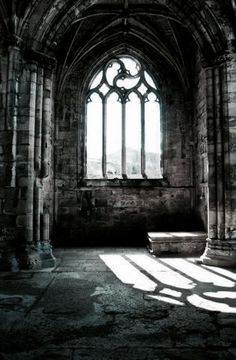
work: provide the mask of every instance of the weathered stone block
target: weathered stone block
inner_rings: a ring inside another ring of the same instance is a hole
[[[154,255],[171,254],[188,255],[201,254],[205,248],[206,242],[207,234],[203,232],[197,232],[194,231],[190,232],[148,232],[149,251]]]

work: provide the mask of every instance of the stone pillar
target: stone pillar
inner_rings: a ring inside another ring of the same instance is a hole
[[[35,176],[34,167],[35,145],[35,124],[36,102],[37,65],[36,63],[25,64],[25,68],[23,72],[21,88],[21,95],[23,99],[20,105],[19,113],[20,115],[18,129],[21,141],[18,145],[17,152],[18,150],[17,178],[19,193],[17,217],[18,237],[18,259],[20,268],[33,268],[38,265],[37,253],[35,253],[34,232],[34,188]]]
[[[45,59],[44,73],[42,95],[43,93],[42,104],[42,124],[41,147],[41,151],[40,180],[42,184],[42,189],[43,197],[41,203],[40,223],[41,231],[41,240],[40,244],[41,248],[41,258],[44,267],[53,266],[55,265],[55,259],[52,254],[50,242],[50,227],[53,212],[52,205],[53,204],[52,197],[53,180],[52,145],[52,132],[53,100],[53,71],[55,63],[51,62],[50,59]]]
[[[41,173],[41,163],[42,141],[42,128],[43,106],[43,90],[44,74],[44,70],[42,66],[39,66],[38,69],[37,77],[36,98],[36,104],[35,125],[35,170],[39,176]]]
[[[235,56],[227,56],[221,58],[210,68],[206,69],[207,83],[207,113],[208,147],[208,160],[209,164],[208,175],[208,234],[207,245],[204,253],[201,258],[204,264],[219,266],[236,266],[236,115],[236,60]]]
[[[16,186],[16,170],[17,148],[17,132],[18,110],[18,102],[19,84],[21,68],[21,53],[17,39],[11,39],[11,43],[8,48],[6,57],[1,59],[1,108],[0,131],[0,195],[1,193],[0,206],[0,269],[7,270],[17,270],[18,267],[15,255],[16,229],[16,217],[15,210],[18,194]]]
[[[50,217],[52,210],[50,200],[53,193],[53,173],[50,162],[52,150],[51,132],[52,128],[53,67],[55,63],[54,59],[49,58],[43,54],[32,52],[21,51],[19,47],[11,45],[8,49],[7,70],[4,104],[5,108],[5,116],[0,125],[0,140],[4,140],[0,151],[4,153],[4,166],[0,165],[0,173],[4,179],[0,183],[1,188],[0,207],[0,270],[36,269],[55,266],[55,262],[50,243]],[[11,229],[6,227],[8,218],[12,219]]]
[[[21,56],[19,47],[15,46],[9,46],[8,51],[8,64],[7,83],[6,106],[6,121],[5,128],[6,132],[5,137],[8,141],[8,150],[5,155],[6,163],[6,174],[5,181],[6,186],[15,187],[16,173],[16,152],[17,130],[18,103],[19,79],[19,74],[20,60]]]
[[[20,192],[20,196],[18,200],[18,212],[17,216],[18,234],[18,243],[17,256],[20,268],[29,269],[38,269],[46,267],[53,267],[55,264],[55,259],[52,253],[49,236],[43,238],[46,231],[49,235],[49,214],[46,222],[44,219],[44,204],[45,192],[53,190],[48,188],[45,190],[44,181],[49,173],[47,168],[47,175],[45,169],[45,162],[49,168],[48,159],[49,144],[44,140],[47,139],[50,133],[52,112],[51,103],[48,103],[48,94],[45,90],[47,82],[45,67],[42,60],[42,54],[38,60],[36,54],[32,55],[37,58],[25,63],[22,80],[21,89],[21,93],[22,99],[19,105],[19,110],[21,115],[18,130],[24,134],[20,137],[24,139],[24,143],[18,145],[19,159],[18,164],[17,179]]]

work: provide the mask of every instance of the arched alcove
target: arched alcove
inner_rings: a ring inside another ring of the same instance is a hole
[[[190,2],[173,0],[167,2],[146,0],[122,0],[114,2],[108,0],[72,1],[53,0],[46,3],[35,0],[22,2],[11,8],[3,1],[0,7],[0,12],[7,41],[3,43],[1,68],[8,74],[4,79],[2,93],[7,98],[3,102],[4,131],[9,132],[9,152],[3,155],[6,166],[6,184],[12,188],[11,196],[15,199],[15,209],[9,216],[13,231],[15,223],[17,243],[32,244],[33,248],[53,237],[56,245],[71,241],[75,244],[97,238],[94,242],[117,235],[118,241],[124,235],[135,232],[143,237],[147,230],[201,228],[208,232],[207,248],[204,259],[221,257],[222,263],[227,262],[228,253],[232,263],[234,257],[233,242],[235,238],[235,136],[234,122],[235,100],[235,43],[232,2],[217,1],[207,2],[199,0]],[[85,113],[84,104],[86,84],[91,75],[111,58],[123,55],[132,56],[143,63],[157,81],[162,99],[162,137],[163,153],[161,164],[164,176],[160,179],[121,179],[112,183],[104,179],[98,184],[85,182],[83,174]],[[8,194],[9,189],[3,183],[3,193]]]

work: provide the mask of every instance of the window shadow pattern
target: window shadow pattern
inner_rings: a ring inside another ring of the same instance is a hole
[[[230,270],[198,264],[194,258],[156,258],[152,257],[148,254],[137,254],[128,253],[124,254],[103,254],[99,256],[106,265],[116,276],[122,282],[144,292],[144,298],[147,300],[155,300],[179,306],[184,306],[188,305],[210,311],[225,313],[236,313],[236,270]]]

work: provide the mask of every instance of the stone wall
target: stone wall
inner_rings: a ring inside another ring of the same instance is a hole
[[[198,225],[196,221],[194,204],[195,194],[193,183],[192,130],[191,117],[189,113],[190,103],[186,100],[179,84],[174,77],[167,79],[162,85],[162,117],[163,139],[163,181],[121,181],[117,183],[113,182],[91,181],[87,183],[81,183],[80,175],[82,167],[83,141],[83,109],[79,95],[79,75],[74,74],[67,82],[62,98],[57,104],[55,155],[55,186],[56,195],[54,239],[54,245],[71,244],[77,245],[96,242],[98,244],[105,241],[111,244],[115,242],[130,241],[133,234],[132,243],[137,243],[139,239],[144,240],[147,231],[196,229]]]
[[[191,204],[192,189],[179,188],[121,188],[102,187],[90,189],[88,188],[58,191],[58,205],[57,226],[54,240],[55,245],[64,244],[62,245],[71,244],[75,245],[88,244],[122,244],[126,243],[135,245],[145,241],[147,230],[151,231],[171,229],[186,230],[192,229],[193,223]],[[182,212],[179,211],[181,206]]]

